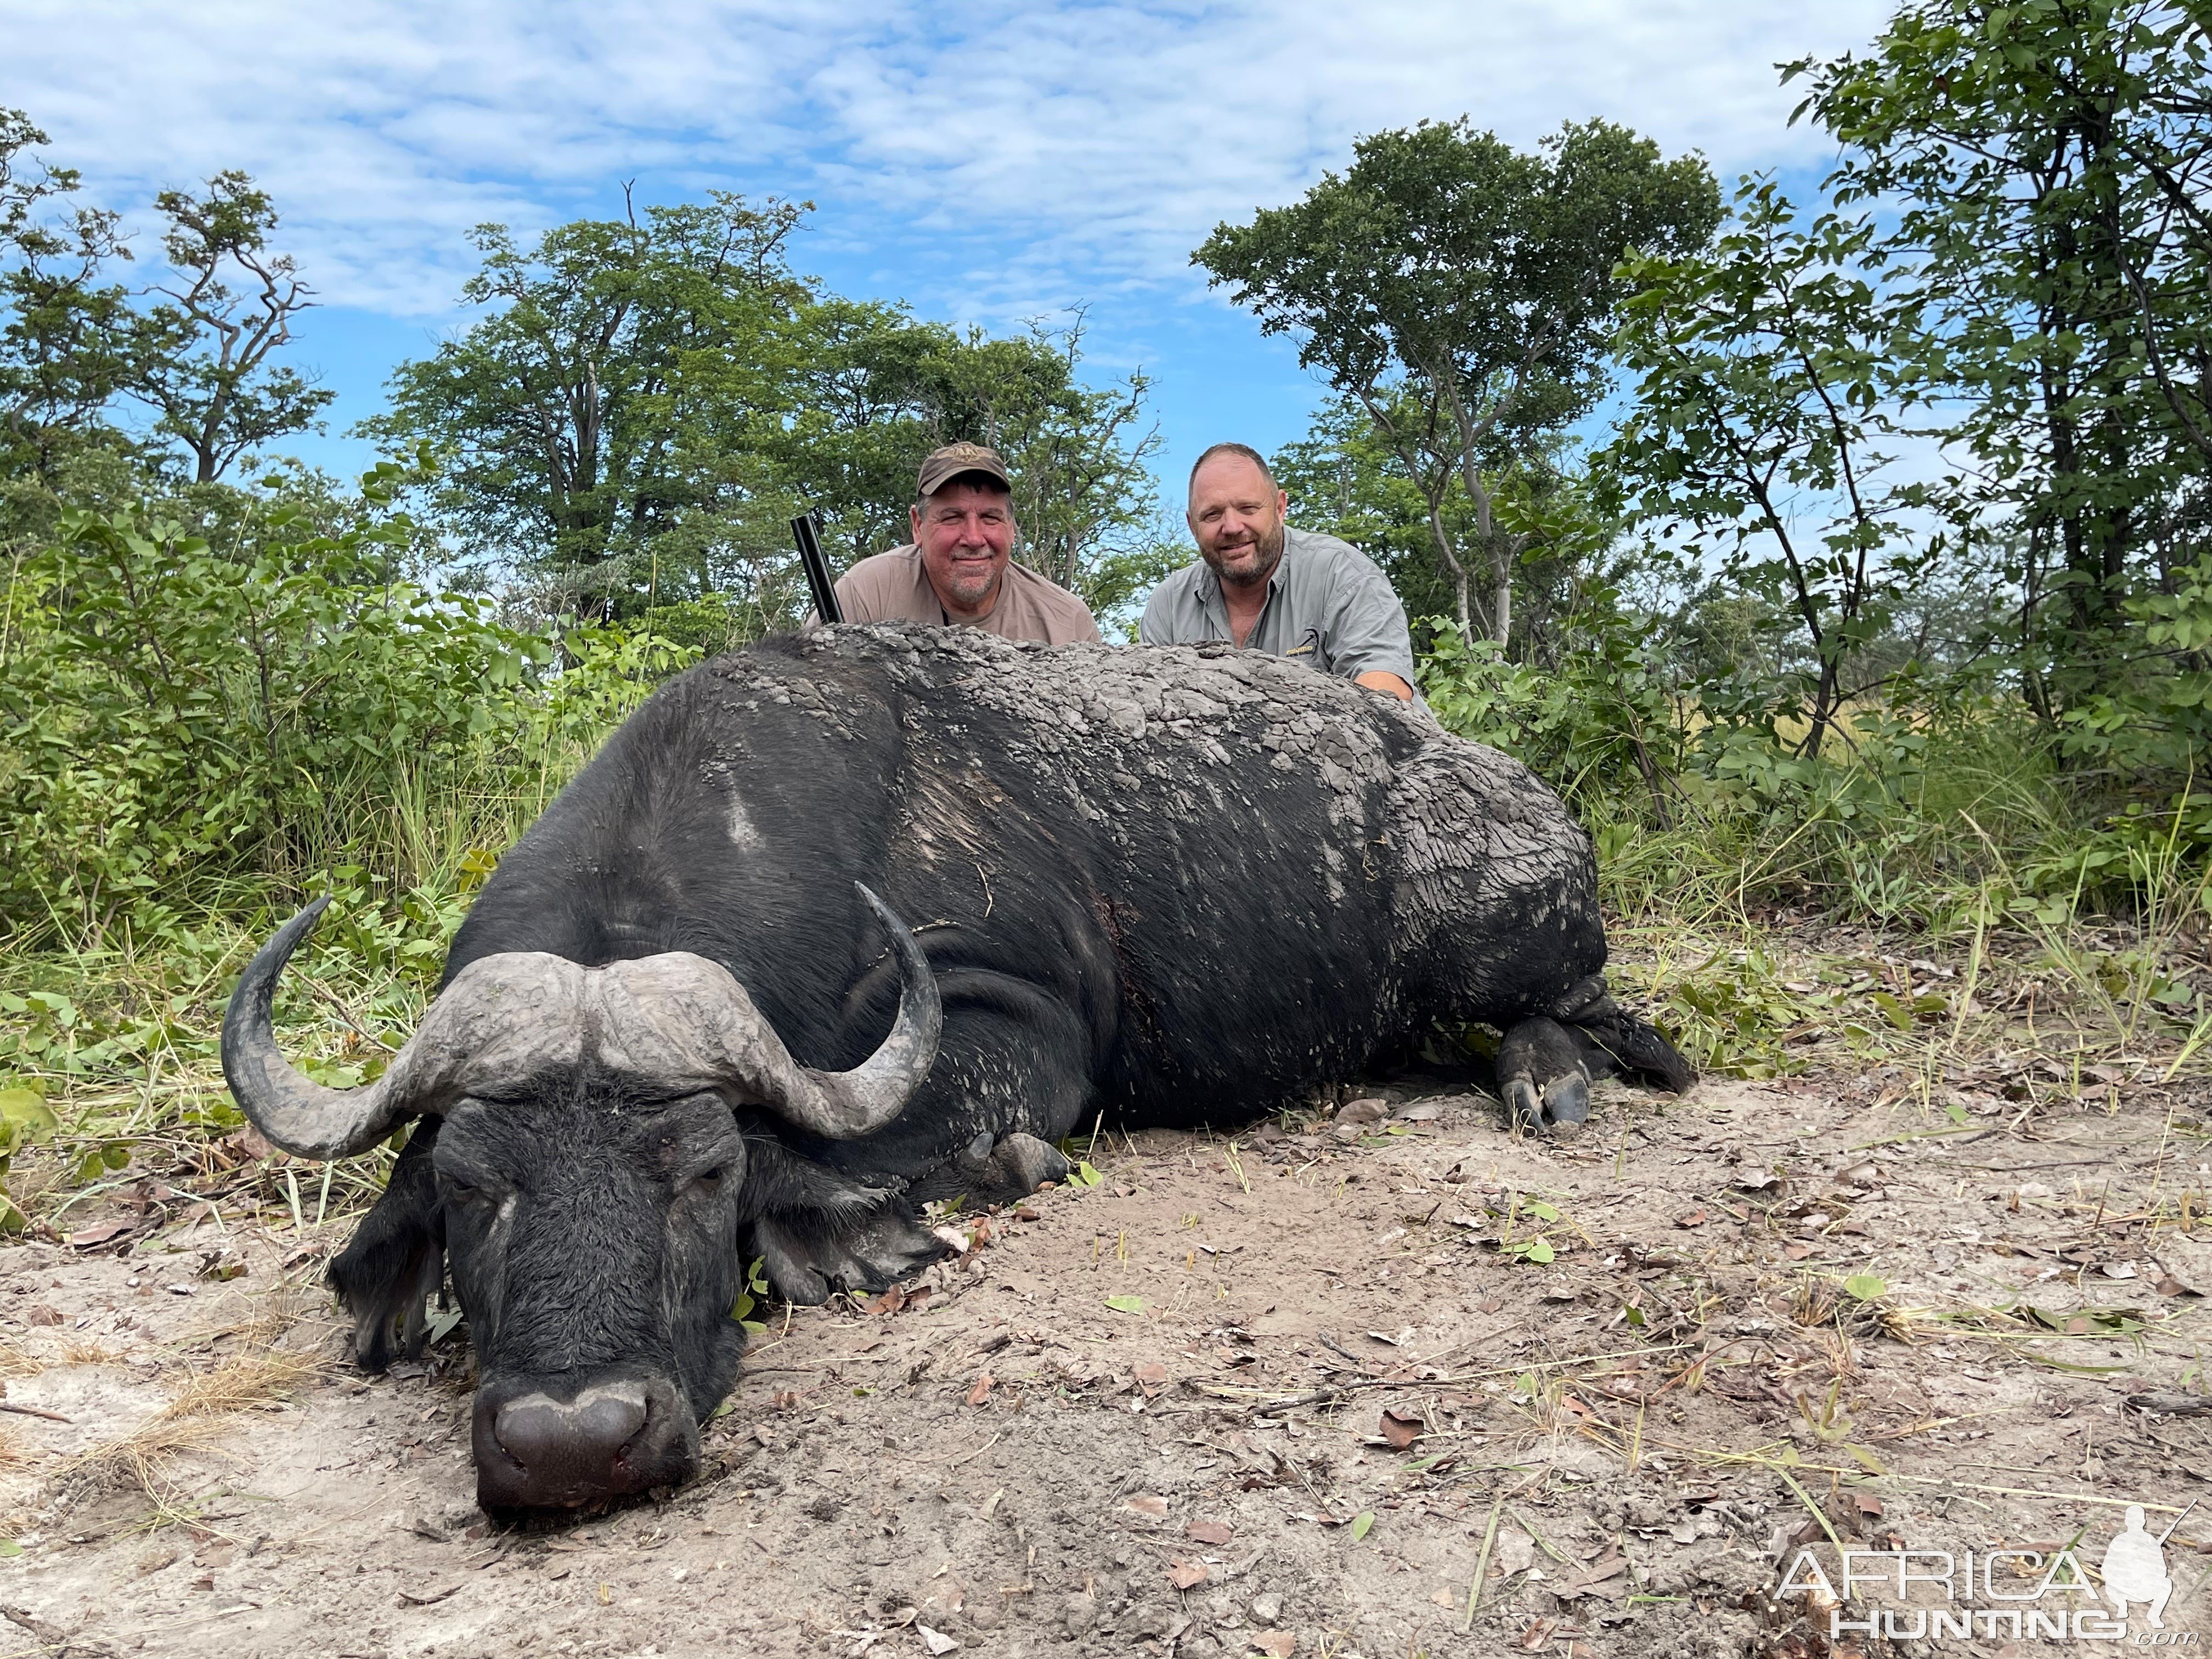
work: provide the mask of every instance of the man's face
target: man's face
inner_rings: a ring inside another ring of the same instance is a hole
[[[1280,561],[1284,547],[1284,518],[1288,499],[1255,464],[1234,453],[1215,457],[1200,468],[1192,480],[1187,519],[1202,557],[1225,586],[1248,588],[1265,582]]]
[[[913,531],[929,580],[945,609],[951,614],[971,618],[986,614],[994,606],[1010,557],[1015,526],[1009,496],[1003,489],[969,478],[955,478],[911,511]]]

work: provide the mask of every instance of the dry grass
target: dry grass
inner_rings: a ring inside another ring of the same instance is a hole
[[[98,1485],[134,1486],[156,1505],[156,1523],[184,1519],[185,1496],[167,1476],[167,1467],[179,1455],[213,1452],[234,1417],[250,1411],[273,1409],[283,1404],[299,1385],[323,1370],[327,1361],[318,1352],[268,1346],[192,1374],[177,1396],[131,1433],[70,1458],[58,1473],[58,1479],[74,1479]]]

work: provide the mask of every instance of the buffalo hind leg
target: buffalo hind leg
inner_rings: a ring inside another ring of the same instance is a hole
[[[1588,1115],[1590,1073],[1589,1044],[1565,1025],[1547,1017],[1522,1020],[1508,1030],[1500,1045],[1497,1063],[1501,1091],[1516,1129],[1545,1129],[1566,1137],[1577,1133]]]
[[[419,1358],[428,1334],[427,1302],[442,1288],[444,1270],[442,1233],[430,1158],[440,1119],[421,1121],[403,1148],[383,1193],[328,1270],[328,1281],[354,1322],[354,1351],[357,1364],[368,1373],[382,1373],[397,1357]]]
[[[1550,1016],[1525,1018],[1508,1030],[1499,1048],[1498,1068],[1501,1089],[1515,1126],[1573,1136],[1587,1117],[1591,1079],[1626,1073],[1679,1094],[1696,1082],[1696,1072],[1655,1026],[1617,1005],[1601,976],[1592,975],[1578,982],[1551,1006]]]

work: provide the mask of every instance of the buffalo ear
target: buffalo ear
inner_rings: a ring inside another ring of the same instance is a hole
[[[443,1220],[438,1201],[430,1154],[441,1119],[422,1119],[400,1154],[385,1190],[329,1270],[328,1281],[355,1322],[355,1358],[364,1371],[381,1373],[399,1356],[419,1358],[428,1336],[427,1302],[442,1285],[444,1272]]]

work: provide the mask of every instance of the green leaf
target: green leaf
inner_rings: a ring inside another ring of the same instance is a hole
[[[1517,1247],[1527,1261],[1540,1264],[1549,1263],[1555,1258],[1553,1245],[1541,1239],[1528,1240]]]
[[[1887,1294],[1888,1288],[1884,1279],[1872,1274],[1855,1274],[1844,1279],[1844,1290],[1856,1299],[1862,1302],[1872,1302]]]
[[[1355,1543],[1363,1540],[1372,1528],[1376,1518],[1373,1511],[1361,1511],[1351,1522],[1351,1536]]]
[[[1136,1314],[1143,1311],[1146,1304],[1142,1297],[1131,1295],[1120,1295],[1105,1297],[1105,1305],[1110,1310],[1121,1313]]]
[[[1561,1214],[1556,1208],[1548,1203],[1541,1201],[1531,1201],[1524,1206],[1528,1213],[1547,1223],[1558,1222]]]
[[[1070,1185],[1085,1188],[1096,1187],[1103,1181],[1103,1176],[1087,1161],[1079,1161],[1068,1178]]]
[[[0,1091],[0,1124],[4,1124],[16,1145],[24,1141],[40,1142],[51,1138],[58,1129],[58,1121],[40,1092],[27,1088],[18,1087]]]
[[[24,1553],[22,1545],[12,1539],[0,1538],[0,1559],[9,1559],[20,1556]]]

